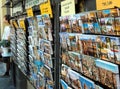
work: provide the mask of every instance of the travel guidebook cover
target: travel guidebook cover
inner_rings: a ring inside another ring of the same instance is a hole
[[[99,71],[99,80],[97,80],[103,84],[107,85],[109,88],[116,89],[120,89],[119,83],[120,84],[119,74],[119,70],[118,65],[112,63],[97,59],[95,62],[97,67],[98,67]]]

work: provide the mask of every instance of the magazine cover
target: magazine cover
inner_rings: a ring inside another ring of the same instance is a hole
[[[119,74],[119,70],[118,65],[108,62],[97,59],[96,61],[96,65],[99,69],[99,82],[101,82],[101,83],[106,85],[110,88],[115,89],[120,89],[119,83],[120,85]]]
[[[65,17],[60,17],[60,32],[72,32],[71,27],[71,21],[69,20],[69,16],[63,16]]]
[[[98,73],[99,75],[98,71],[98,67],[97,69],[95,63],[96,58],[85,55],[82,55],[82,66],[83,74],[90,78],[94,80],[97,80],[98,78]]]
[[[80,76],[79,79],[81,85],[81,89],[95,89],[95,85],[94,82],[82,76]]]
[[[115,35],[116,35],[120,36],[120,17],[116,17],[115,20]]]
[[[69,59],[69,61],[68,59],[66,64],[73,69],[79,72],[82,72],[81,57],[82,56],[78,53],[69,51],[68,53]]]
[[[67,40],[68,48],[69,51],[74,51],[75,52],[80,53],[81,49],[81,46],[80,35],[78,34],[69,33],[68,42]]]
[[[68,50],[67,47],[68,49],[67,45],[68,33],[60,33],[60,45],[63,51],[66,50]]]
[[[51,68],[53,68],[52,58],[50,54],[44,53],[44,64],[50,67]]]
[[[44,52],[49,54],[53,54],[52,45],[51,47],[51,42],[46,40],[43,40]]]

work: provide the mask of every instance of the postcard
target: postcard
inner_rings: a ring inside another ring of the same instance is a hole
[[[53,85],[53,78],[51,68],[46,65],[44,67],[44,74],[46,81],[47,79],[47,84],[52,85]]]
[[[37,18],[38,27],[44,26],[45,24],[43,20],[42,15],[38,15],[36,16]]]
[[[51,42],[46,40],[43,40],[44,48],[44,52],[49,54],[53,54],[53,50],[51,44]]]
[[[61,79],[60,81],[62,88],[63,89],[68,89],[68,85],[65,81]]]
[[[119,74],[119,70],[118,65],[112,63],[97,59],[95,63],[96,63],[96,65],[99,69],[99,82],[101,82],[101,83],[106,85],[110,88],[115,89],[119,89],[120,88],[119,83],[120,85]]]
[[[92,81],[82,76],[80,76],[79,79],[81,85],[81,89],[95,89],[95,83]]]
[[[116,17],[115,20],[115,35],[116,35],[120,36],[120,17]]]
[[[60,32],[70,32],[71,33],[72,32],[71,27],[71,21],[69,20],[69,16],[63,16],[65,17],[60,17]]]
[[[44,75],[40,72],[38,73],[39,75],[38,79],[39,77],[39,89],[44,89],[45,87],[45,82]]]
[[[82,68],[81,59],[81,55],[78,53],[69,51],[68,54],[69,58],[70,59],[66,61],[68,66],[75,70],[79,72],[82,72]]]
[[[97,80],[98,78],[98,73],[99,75],[98,71],[98,67],[97,69],[95,63],[96,58],[85,55],[82,55],[82,66],[83,74],[94,80]]]
[[[68,46],[67,48],[67,45],[68,33],[60,33],[60,43],[62,50],[67,50]]]
[[[50,54],[44,53],[44,61],[45,65],[50,66],[48,67],[53,68],[52,58]]]
[[[80,34],[69,33],[68,36],[69,36],[67,41],[68,47],[69,52],[70,51],[74,51],[75,52],[80,53],[82,49],[81,47]]]
[[[69,18],[71,22],[71,25],[72,33],[83,33],[83,29],[82,22],[80,18],[80,14],[75,14],[77,15],[71,15]]]

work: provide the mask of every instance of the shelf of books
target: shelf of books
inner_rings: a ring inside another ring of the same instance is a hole
[[[52,34],[52,25],[51,20],[48,14],[43,14],[45,15],[37,15],[34,17],[29,17],[27,18],[29,25],[28,29],[29,37],[28,35],[29,47],[29,60],[30,76],[30,80],[35,82],[34,83],[34,84],[36,88],[45,89],[45,88],[48,89],[53,89],[54,85],[53,76],[53,60],[52,62],[53,58],[52,59],[53,52],[52,43],[53,39]]]
[[[66,16],[62,16],[58,19],[60,19],[60,36],[61,56],[62,63],[61,66],[61,78],[60,82],[62,87],[62,89],[109,89],[120,89],[120,61],[120,10],[116,8],[114,9],[108,9],[104,10],[94,11],[85,12],[73,15]]]

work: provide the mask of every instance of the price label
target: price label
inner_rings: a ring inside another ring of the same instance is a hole
[[[27,9],[27,15],[28,17],[32,17],[33,15],[33,10],[34,9],[31,8]]]
[[[116,7],[120,7],[120,0],[96,0],[97,11],[98,10],[106,9],[113,8],[116,6]]]
[[[41,14],[43,15],[44,14],[49,14],[51,18],[53,17],[51,5],[50,0],[48,0],[48,1],[40,5]]]
[[[20,28],[24,28],[22,29],[26,30],[25,25],[25,24],[24,20],[20,20],[19,23]]]

